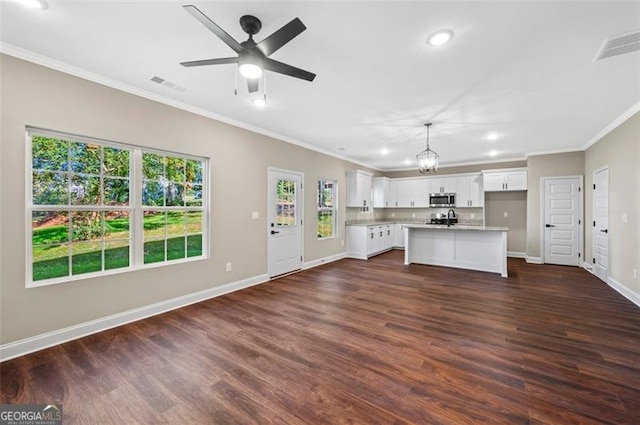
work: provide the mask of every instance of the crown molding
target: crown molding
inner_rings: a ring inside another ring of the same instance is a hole
[[[439,169],[444,168],[456,167],[476,165],[490,164],[510,162],[523,161],[527,160],[525,156],[490,160],[471,161],[448,163],[442,163],[439,165]],[[408,171],[417,170],[415,166],[405,168],[383,169],[380,171],[384,172],[389,172]]]
[[[379,171],[381,169],[313,145],[235,119],[161,95],[121,82],[99,74],[88,71],[31,51],[0,41],[0,53],[4,54],[39,65],[80,78],[133,95],[172,107],[227,124],[316,152],[332,157]]]
[[[600,140],[623,123],[637,113],[640,112],[640,100],[608,125],[600,131],[593,136],[587,143],[583,145],[580,149],[585,151],[594,144]]]

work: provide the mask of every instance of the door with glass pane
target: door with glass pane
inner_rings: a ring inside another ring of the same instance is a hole
[[[302,175],[298,173],[273,169],[269,169],[268,218],[268,272],[270,277],[276,276],[297,270],[302,268],[302,243],[303,237],[302,218],[303,214]]]

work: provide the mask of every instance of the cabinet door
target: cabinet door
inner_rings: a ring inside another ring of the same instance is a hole
[[[360,201],[360,205],[363,206],[368,207],[372,206],[372,177],[368,175],[362,174],[357,174],[357,185],[358,197]]]
[[[505,190],[514,191],[518,191],[527,190],[527,171],[518,171],[516,172],[509,172],[505,173]]]
[[[389,181],[388,202],[388,206],[391,207],[398,207],[398,191],[399,181],[395,180],[391,180]]]
[[[395,231],[394,240],[395,240],[394,245],[396,247],[404,248],[405,244],[404,243],[404,232],[403,225],[401,224],[395,224],[395,226],[394,233]]]
[[[399,180],[397,187],[398,191],[397,192],[398,197],[397,200],[397,206],[405,208],[412,206],[412,191],[413,193],[412,181],[408,180]]]
[[[456,197],[456,207],[471,207],[471,181],[474,177],[466,176],[464,177],[458,177],[456,185],[457,186]]]
[[[483,177],[480,173],[477,177],[470,177],[470,200],[471,206],[476,207],[483,207],[484,205]]]
[[[485,192],[492,191],[500,191],[504,190],[504,173],[486,173],[483,177],[483,184]]]
[[[373,206],[376,208],[384,208],[389,206],[389,179],[384,177],[380,178],[373,178]]]
[[[395,234],[394,235],[395,225],[387,225],[383,227],[385,232],[384,237],[385,242],[384,244],[384,248],[385,250],[393,248],[395,240],[394,238]]]
[[[442,178],[441,180],[441,184],[442,192],[445,193],[456,193],[457,191],[457,183],[456,185],[457,179],[455,178]]]
[[[376,227],[370,226],[371,227],[367,227],[367,255],[370,255],[376,252],[377,244],[376,246],[377,242],[378,239],[376,233]]]
[[[413,181],[412,182],[412,207],[425,208],[429,206],[429,191],[428,180],[424,179],[418,179]]]
[[[439,178],[430,178],[426,179],[428,187],[428,193],[441,193],[442,185],[442,180]]]

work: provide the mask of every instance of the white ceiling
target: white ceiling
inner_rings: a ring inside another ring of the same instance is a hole
[[[374,2],[194,2],[202,11],[240,42],[246,39],[237,21],[243,13],[260,17],[264,26],[256,38],[258,42],[297,16],[308,29],[271,57],[318,74],[313,83],[267,72],[268,107],[254,108],[241,77],[239,95],[234,95],[235,65],[224,65],[184,69],[178,62],[235,55],[233,51],[180,7],[189,1],[137,2],[49,2],[45,11],[34,11],[12,2],[2,2],[1,35],[3,52],[33,53],[147,92],[202,109],[268,132],[381,169],[414,168],[415,154],[425,148],[424,122],[432,121],[431,147],[440,154],[442,165],[524,158],[528,154],[581,149],[597,134],[640,101],[640,51],[596,62],[592,61],[606,37],[640,29],[640,2]],[[443,27],[456,32],[452,41],[439,49],[425,44],[426,36]],[[183,92],[148,81],[157,75],[187,89]],[[486,139],[488,132],[497,132],[501,137],[493,142]]]

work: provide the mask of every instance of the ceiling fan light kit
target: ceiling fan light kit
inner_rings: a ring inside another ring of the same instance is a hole
[[[302,69],[268,58],[271,54],[278,50],[306,29],[303,23],[297,17],[257,44],[252,37],[259,32],[262,25],[260,20],[256,16],[245,15],[240,18],[240,23],[242,30],[250,36],[246,41],[239,43],[197,8],[193,5],[186,5],[182,7],[225,43],[229,47],[237,53],[237,57],[200,60],[196,61],[182,62],[182,66],[189,67],[215,65],[233,63],[238,64],[238,72],[247,79],[248,93],[256,93],[259,89],[259,78],[264,75],[264,70],[267,70],[307,81],[313,81],[316,75]]]
[[[425,150],[416,155],[418,169],[421,174],[433,173],[437,172],[438,167],[439,163],[439,155],[434,151],[430,149],[429,142],[429,130],[432,123],[426,123],[425,125],[427,128],[427,145]]]

